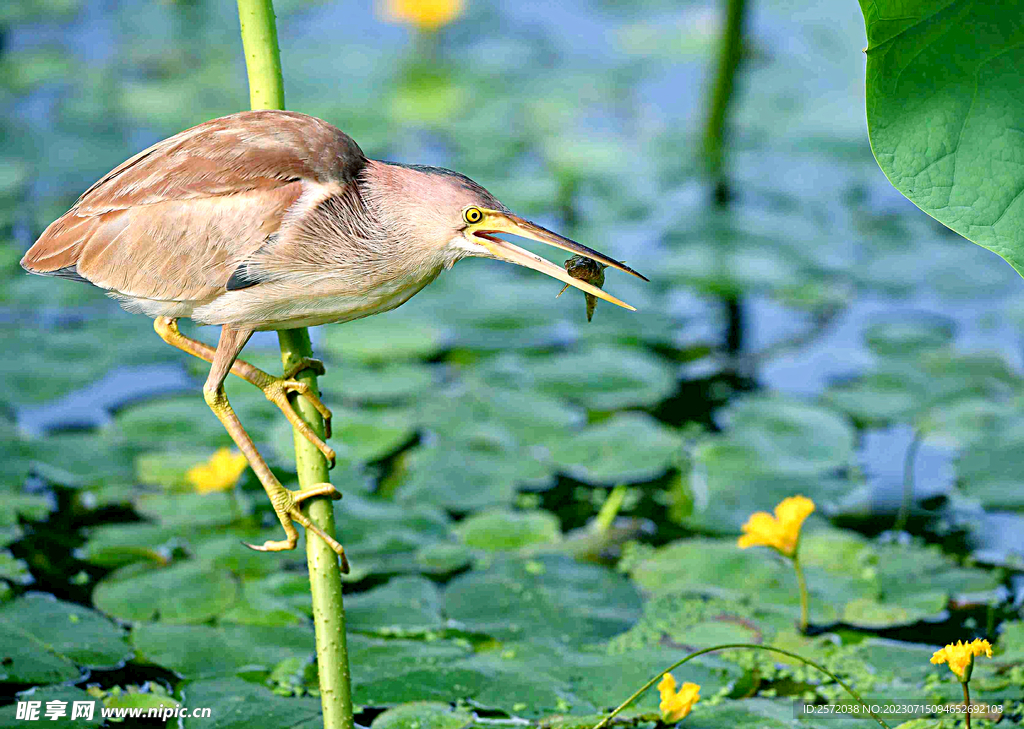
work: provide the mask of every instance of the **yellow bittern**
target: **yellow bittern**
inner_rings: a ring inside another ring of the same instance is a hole
[[[308,399],[325,418],[329,438],[330,413],[314,391],[294,377],[301,368],[323,366],[309,359],[279,379],[237,358],[253,332],[349,321],[399,307],[463,256],[493,257],[529,267],[619,306],[633,308],[544,259],[495,236],[504,233],[540,241],[643,278],[626,265],[517,216],[471,179],[446,169],[368,160],[354,141],[332,125],[311,116],[285,111],[250,111],[211,120],[169,138],[133,156],[90,187],[62,217],[50,224],[20,262],[27,271],[90,283],[106,291],[126,309],[154,317],[156,331],[168,343],[213,364],[204,388],[204,398],[245,456],[267,492],[287,537],[251,548],[266,551],[294,549],[298,537],[293,520],[323,537],[344,560],[343,547],[304,517],[296,505],[311,496],[341,497],[327,482],[294,492],[283,487],[263,460],[226,399],[223,383],[229,371],[256,385],[333,464],[335,454],[293,410],[287,396],[292,392]],[[175,322],[180,317],[223,327],[216,349],[180,334]]]

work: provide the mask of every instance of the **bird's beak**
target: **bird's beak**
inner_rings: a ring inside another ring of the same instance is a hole
[[[589,283],[572,277],[565,269],[513,244],[494,236],[501,233],[515,235],[548,244],[576,254],[580,254],[613,268],[629,273],[647,282],[647,278],[622,263],[608,257],[601,253],[510,213],[493,210],[482,209],[483,217],[478,223],[467,226],[466,235],[484,247],[496,258],[539,271],[601,299],[633,311],[636,309]]]

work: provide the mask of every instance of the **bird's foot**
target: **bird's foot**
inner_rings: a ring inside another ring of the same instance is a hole
[[[341,559],[341,569],[343,573],[349,573],[349,565],[343,546],[332,537],[315,525],[300,511],[299,506],[303,500],[315,497],[326,497],[336,501],[343,496],[330,483],[320,483],[298,491],[293,491],[283,488],[272,500],[277,515],[286,533],[286,540],[269,540],[260,545],[245,543],[245,546],[257,551],[266,552],[276,552],[293,550],[297,547],[298,533],[292,522],[300,523],[307,531],[311,531],[325,541],[328,545]]]
[[[323,418],[325,429],[325,437],[329,438],[331,434],[331,421],[332,413],[323,403],[319,397],[307,383],[289,378],[275,378],[261,387],[266,397],[277,405],[295,429],[318,448],[327,460],[329,468],[334,468],[336,457],[335,451],[329,447],[293,409],[288,399],[289,393],[296,393],[305,398],[317,409]]]
[[[284,378],[289,380],[294,378],[303,370],[308,369],[312,370],[319,376],[323,376],[326,372],[325,366],[321,360],[309,357],[303,357],[295,364],[287,369],[284,374]]]

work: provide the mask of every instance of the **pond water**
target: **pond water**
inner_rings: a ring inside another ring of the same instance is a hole
[[[465,699],[505,717],[591,712],[620,701],[680,646],[721,630],[718,608],[819,654],[875,670],[884,640],[900,666],[917,661],[918,644],[1012,633],[1024,594],[1024,499],[1019,475],[1024,467],[1024,283],[1007,263],[934,223],[890,187],[870,154],[863,115],[864,31],[857,3],[810,0],[753,1],[729,130],[729,204],[715,205],[696,156],[719,17],[716,5],[698,2],[579,0],[558,3],[467,0],[463,17],[431,38],[383,19],[367,2],[276,2],[288,107],[327,119],[353,136],[370,157],[451,167],[477,180],[515,211],[619,259],[650,277],[650,285],[609,271],[606,289],[639,309],[633,314],[601,304],[588,326],[582,300],[539,274],[487,261],[465,260],[394,313],[312,331],[315,351],[328,365],[321,386],[334,413],[339,530],[355,565],[350,585],[356,655],[357,698],[372,719],[377,707],[420,698]],[[276,534],[272,512],[250,473],[234,496],[190,493],[183,474],[230,441],[200,397],[206,366],[159,341],[146,318],[127,314],[91,286],[24,275],[17,262],[36,236],[100,175],[144,147],[192,125],[248,106],[235,4],[208,0],[16,0],[0,10],[0,486],[0,624],[16,622],[39,592],[103,621],[97,659],[73,653],[49,674],[0,672],[0,705],[33,685],[122,687],[152,681],[191,703],[275,687],[316,718],[302,664],[308,654],[301,554],[255,557],[238,546],[240,538]],[[770,557],[726,561],[743,520],[798,492],[817,502],[806,549],[821,586],[811,638],[794,634],[792,592],[742,579],[745,569],[776,575]],[[240,382],[227,391],[248,430],[284,478],[294,478],[288,430],[272,405]],[[520,623],[558,646],[565,684],[546,690],[528,681],[541,650],[515,629]],[[469,599],[490,589],[493,605],[516,593],[536,596],[538,612],[488,619]],[[586,532],[611,485],[629,486],[616,528],[597,536]],[[608,615],[574,612],[550,597],[562,583],[580,587],[582,605],[608,591]],[[805,676],[776,668],[757,675],[778,697],[811,693]],[[573,680],[600,643],[603,671],[622,678],[589,692]],[[275,335],[260,334],[245,349],[254,364],[279,372]],[[740,674],[702,663],[709,696]],[[473,682],[486,675],[516,679],[503,697]],[[706,554],[707,576],[679,576],[691,553]],[[747,705],[759,717],[776,710],[764,693]],[[908,487],[913,495],[904,532],[894,532]],[[503,667],[487,636],[519,656]],[[172,601],[172,591],[199,583],[206,589]],[[216,331],[183,325],[187,332],[213,343]],[[189,645],[215,669],[172,650]]]

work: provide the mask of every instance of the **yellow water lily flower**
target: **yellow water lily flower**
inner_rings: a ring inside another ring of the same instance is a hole
[[[413,24],[421,31],[434,31],[458,18],[462,14],[464,7],[464,0],[385,0],[383,4],[384,15],[389,21]]]
[[[987,657],[992,657],[992,648],[990,643],[983,639],[976,639],[969,643],[963,643],[959,641],[955,644],[949,644],[934,653],[931,659],[932,664],[946,664],[962,683],[967,683],[970,679],[975,657],[983,654]]]
[[[765,546],[771,547],[788,557],[793,557],[796,551],[803,522],[816,508],[812,500],[802,496],[793,496],[785,499],[775,507],[774,516],[764,512],[754,512],[742,527],[743,534],[738,541],[738,547]]]
[[[248,465],[246,457],[239,452],[222,447],[207,462],[196,465],[186,472],[186,479],[194,488],[196,492],[203,494],[231,489],[236,483]]]
[[[671,673],[665,673],[657,686],[661,697],[660,707],[663,723],[675,723],[686,717],[692,709],[693,705],[699,701],[699,695],[700,685],[686,681],[677,691],[677,683]]]

